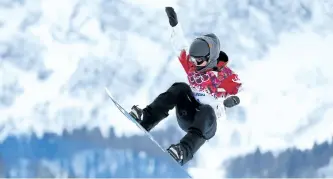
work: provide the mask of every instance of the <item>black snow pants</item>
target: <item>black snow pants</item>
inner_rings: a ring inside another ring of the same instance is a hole
[[[178,123],[181,129],[188,133],[180,140],[180,144],[185,148],[184,155],[184,164],[193,158],[193,156],[204,143],[215,135],[217,125],[216,122],[216,117],[215,113],[213,109],[210,105],[201,104],[196,101],[190,88],[188,84],[184,83],[174,83],[168,90],[160,94],[153,102],[143,109],[143,119],[141,124],[148,132],[153,128],[161,121],[169,115],[168,112],[176,106],[176,114]]]

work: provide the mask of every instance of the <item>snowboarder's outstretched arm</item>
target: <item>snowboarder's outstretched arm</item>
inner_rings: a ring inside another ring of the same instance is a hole
[[[188,73],[191,66],[192,65],[188,58],[189,58],[187,51],[189,46],[183,33],[183,31],[181,25],[178,21],[177,15],[173,8],[171,7],[166,7],[165,10],[169,20],[169,23],[172,29],[170,41],[171,41],[174,51],[178,56],[179,61],[184,69],[186,73]]]
[[[174,51],[178,54],[183,50],[185,50],[186,51],[188,47],[188,42],[187,42],[183,33],[181,25],[178,21],[177,15],[173,8],[171,7],[166,7],[165,10],[169,20],[169,23],[172,29],[171,36],[170,40],[174,49]]]

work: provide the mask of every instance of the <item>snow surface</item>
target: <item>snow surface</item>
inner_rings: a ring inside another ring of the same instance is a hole
[[[329,165],[326,166],[318,170],[319,177],[332,178],[333,176],[333,158],[331,158]]]
[[[273,150],[277,152],[292,146],[303,149],[312,147],[313,143],[331,139],[333,132],[333,93],[332,51],[333,41],[333,18],[328,1],[313,1],[307,0],[287,2],[283,1],[276,1],[272,4],[267,1],[222,1],[218,0],[200,1],[165,1],[161,4],[148,0],[138,2],[129,0],[125,1],[45,0],[28,0],[24,1],[0,1],[0,83],[1,87],[0,96],[0,141],[4,140],[10,135],[28,135],[35,133],[40,137],[46,132],[51,132],[61,135],[65,130],[70,131],[84,126],[91,129],[98,126],[105,136],[112,126],[118,136],[138,134],[139,130],[121,115],[106,97],[104,86],[108,87],[125,107],[129,108],[134,104],[145,105],[152,101],[156,95],[165,90],[175,81],[186,81],[184,74],[168,41],[169,34],[167,18],[164,13],[164,5],[171,5],[175,7],[184,26],[184,32],[189,40],[201,33],[214,31],[221,38],[222,46],[229,55],[231,60],[230,64],[239,74],[244,83],[240,106],[229,111],[229,120],[219,121],[217,135],[202,148],[196,157],[200,163],[189,171],[198,175],[205,173],[220,176],[225,172],[219,169],[221,162],[231,157],[250,152],[258,145],[264,150]],[[163,130],[168,125],[176,125],[174,121],[167,120],[158,125],[157,130]],[[91,113],[98,108],[99,114],[92,119]]]

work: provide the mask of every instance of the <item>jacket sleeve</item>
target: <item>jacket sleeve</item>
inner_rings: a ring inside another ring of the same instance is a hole
[[[219,87],[219,88],[223,88],[229,96],[230,95],[234,95],[238,94],[239,90],[242,85],[242,84],[239,79],[237,74],[233,74],[231,75],[223,81]]]
[[[180,23],[179,22],[176,26],[171,29],[172,30],[171,34],[170,41],[173,47],[175,53],[178,54],[183,50],[187,50],[188,46],[188,42],[186,40],[185,36],[184,36],[182,28]]]
[[[190,62],[189,57],[187,53],[188,46],[188,42],[187,42],[183,33],[182,28],[180,23],[178,23],[175,27],[171,27],[171,33],[170,42],[172,46],[174,52],[178,57],[178,59],[187,75],[191,68],[192,66],[193,68],[193,63]]]
[[[223,96],[225,97],[231,95],[237,95],[239,91],[240,93],[240,88],[242,87],[242,83],[239,78],[238,74],[235,73],[230,70],[230,72],[232,72],[227,78],[223,79],[219,86],[218,85],[217,92],[219,93],[218,96]],[[220,72],[221,77],[222,76],[226,75],[226,73]],[[228,66],[227,68],[226,66],[225,68],[229,70]]]
[[[190,68],[192,64],[189,60],[189,57],[184,49],[182,50],[181,51],[179,57],[178,56],[179,61],[181,64],[187,75],[189,72]]]

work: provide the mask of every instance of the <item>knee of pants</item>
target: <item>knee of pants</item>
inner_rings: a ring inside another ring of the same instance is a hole
[[[195,114],[193,125],[192,127],[193,127],[200,130],[202,134],[203,137],[207,140],[208,140],[215,136],[216,131],[217,127],[217,123],[216,121],[217,119],[213,108],[209,105],[202,105],[199,107],[199,111]]]
[[[188,103],[186,102],[185,101],[189,100],[190,103],[193,103],[193,105],[198,106],[199,104],[194,97],[190,86],[186,83],[182,82],[176,82],[169,88],[169,92],[179,95],[178,98],[182,101],[184,100],[184,102],[182,102],[180,103],[184,104]]]
[[[185,92],[190,91],[191,91],[191,89],[189,85],[187,83],[183,82],[177,82],[173,83],[172,87],[176,87],[177,89]]]

